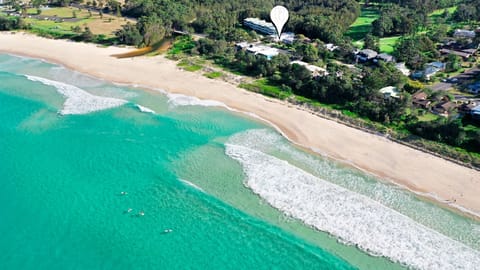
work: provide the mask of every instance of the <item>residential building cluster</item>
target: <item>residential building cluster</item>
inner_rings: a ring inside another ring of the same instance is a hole
[[[428,98],[428,94],[423,91],[418,91],[412,95],[412,103],[415,107],[420,108],[445,117],[452,116],[458,113],[462,115],[470,115],[473,119],[480,120],[480,104],[472,101],[460,102],[454,102],[447,96],[441,97],[440,101],[436,101],[430,98]]]

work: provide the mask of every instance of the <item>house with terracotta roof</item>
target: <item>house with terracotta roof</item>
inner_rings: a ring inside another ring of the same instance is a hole
[[[456,104],[452,102],[447,100],[448,101],[443,101],[435,105],[432,110],[436,113],[443,116],[449,116],[454,111],[457,106]]]
[[[422,91],[418,91],[412,95],[412,104],[417,107],[421,107],[422,108],[427,109],[430,107],[431,103],[431,101],[427,99],[428,95],[424,92]]]

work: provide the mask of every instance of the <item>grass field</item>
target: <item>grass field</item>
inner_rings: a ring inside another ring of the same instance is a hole
[[[392,37],[380,38],[379,42],[380,52],[387,53],[391,53],[394,51],[395,47],[396,44],[401,37],[402,36],[396,36]]]
[[[380,14],[378,9],[374,7],[370,7],[366,8],[362,8],[360,16],[356,20],[349,28],[345,34],[350,37],[353,41],[357,41],[363,39],[367,33],[371,30],[372,26],[372,22],[379,18]]]
[[[424,122],[428,122],[433,121],[439,118],[438,116],[432,113],[428,112],[425,113],[425,114],[417,116],[419,121]]]
[[[24,20],[31,25],[33,31],[42,34],[49,34],[60,37],[63,36],[76,35],[71,28],[78,26],[83,30],[85,27],[89,27],[92,33],[98,35],[103,35],[108,38],[114,36],[114,32],[129,21],[135,23],[133,20],[127,20],[123,18],[105,14],[101,17],[98,12],[92,12],[90,14],[87,10],[69,7],[61,7],[57,8],[42,9],[40,16],[56,17],[62,19],[74,19],[71,21],[56,22],[51,20],[28,18]],[[37,9],[29,9],[27,12],[28,16],[37,15]]]
[[[457,6],[453,6],[453,7],[438,9],[434,11],[429,14],[429,18],[432,18],[430,19],[435,20],[437,18],[441,17],[445,10],[447,10],[449,14],[453,14],[457,9]]]

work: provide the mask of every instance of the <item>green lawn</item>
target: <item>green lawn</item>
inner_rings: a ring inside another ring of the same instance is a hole
[[[390,37],[380,38],[379,42],[380,52],[387,53],[391,53],[393,52],[395,48],[394,48],[396,44],[401,37],[402,36],[393,36],[395,37]]]
[[[429,14],[429,17],[433,19],[440,17],[444,12],[446,10],[450,13],[448,14],[452,14],[457,10],[457,6],[452,6],[454,7],[444,8],[438,9]]]
[[[114,36],[114,31],[118,29],[129,21],[135,24],[135,21],[106,14],[101,15],[95,11],[90,13],[85,9],[79,10],[78,8],[66,7],[55,7],[57,8],[42,9],[40,16],[58,17],[56,18],[69,19],[73,18],[74,12],[77,20],[72,22],[55,22],[51,20],[36,19],[27,17],[25,21],[31,25],[32,31],[41,35],[46,35],[61,38],[69,38],[78,34],[72,31],[72,27],[79,26],[83,32],[84,27],[89,27],[93,34],[99,35],[103,35],[110,38]],[[28,15],[37,15],[37,9],[32,8],[27,10]]]
[[[372,7],[362,8],[360,16],[356,20],[349,28],[345,34],[353,39],[351,40],[357,41],[363,39],[367,33],[371,30],[372,26],[372,22],[377,19],[380,15],[378,8]]]
[[[91,19],[86,19],[75,22],[66,22],[58,23],[53,21],[45,20],[38,20],[28,18],[24,20],[31,25],[32,31],[40,34],[44,34],[48,33],[54,35],[54,36],[58,35],[60,37],[63,35],[74,35],[76,34],[72,31],[72,27],[79,26],[83,29],[83,25],[89,22]]]
[[[434,114],[429,112],[425,112],[425,114],[423,115],[419,115],[417,116],[419,121],[426,122],[432,121],[437,119],[438,117],[438,116]]]

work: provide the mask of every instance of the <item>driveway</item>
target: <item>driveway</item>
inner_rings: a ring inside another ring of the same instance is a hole
[[[439,82],[429,87],[431,90],[436,91],[446,91],[452,88],[456,85],[459,85],[467,82],[473,79],[479,75],[480,73],[480,68],[476,67],[470,69],[465,71],[465,72],[450,78],[445,82]]]

